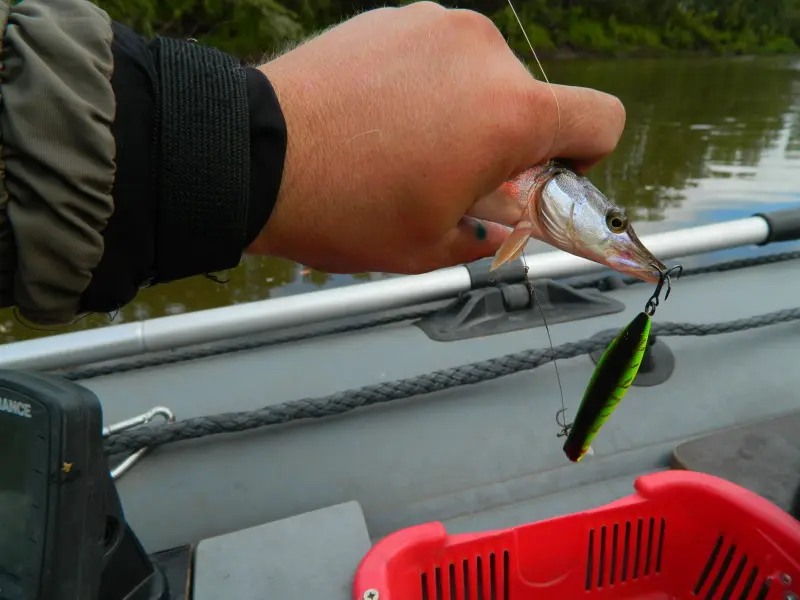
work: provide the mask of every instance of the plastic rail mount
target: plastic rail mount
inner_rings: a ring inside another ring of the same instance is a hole
[[[544,326],[543,312],[548,325],[580,320],[617,313],[625,310],[625,305],[620,301],[604,296],[599,292],[579,290],[549,279],[543,279],[531,283],[536,295],[535,301],[528,285],[525,281],[498,284],[467,291],[449,305],[433,314],[420,319],[414,323],[432,340],[448,342],[492,335]]]

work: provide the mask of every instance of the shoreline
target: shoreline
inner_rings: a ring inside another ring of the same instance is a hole
[[[562,49],[536,50],[538,57],[542,59],[564,61],[587,59],[624,60],[649,59],[731,59],[752,60],[760,58],[772,58],[800,56],[800,53],[722,53],[701,50],[695,51],[665,51],[647,50],[604,52],[597,52],[560,48]],[[514,49],[515,53],[520,56],[519,50]]]

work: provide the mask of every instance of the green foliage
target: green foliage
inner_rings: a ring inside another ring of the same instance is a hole
[[[555,50],[556,46],[548,30],[533,18],[531,4],[522,4],[517,7],[515,2],[520,19],[526,24],[525,31],[533,46],[538,51],[550,51]],[[506,33],[506,38],[510,47],[524,57],[530,57],[530,50],[524,34],[518,25],[510,8],[506,7],[494,15],[494,22],[500,29]]]
[[[274,51],[284,43],[302,38],[305,33],[299,14],[276,0],[94,0],[114,19],[129,25],[140,33],[149,37],[156,35],[183,38],[194,38],[203,43],[245,58],[260,59],[262,54]]]
[[[567,38],[572,46],[579,50],[596,50],[602,52],[609,52],[614,50],[615,45],[613,41],[607,34],[606,28],[601,23],[587,19],[578,19],[570,22],[567,31]]]
[[[633,25],[619,22],[614,14],[608,20],[608,29],[613,50],[626,52],[627,51],[656,53],[668,50],[663,41],[663,36],[653,29],[640,25]]]
[[[753,54],[777,54],[797,52],[800,39],[800,0],[640,0],[633,2],[626,0],[520,0],[517,8],[527,26],[534,24],[544,28],[559,50],[570,50],[585,54],[642,55],[691,52],[724,55]],[[492,16],[498,25],[511,40],[516,40],[515,23],[509,21],[506,9],[502,8]],[[549,49],[544,46],[536,50],[545,53]]]
[[[800,41],[800,0],[608,0],[516,0],[515,5],[537,52],[548,53],[564,52],[613,55],[646,55],[689,52],[726,55],[747,54],[781,54],[797,52]],[[256,59],[363,10],[384,6],[383,2],[328,0],[94,0],[116,19],[130,25],[143,34],[193,38],[245,58]],[[491,16],[515,50],[526,56],[530,52],[520,29],[504,0],[458,0],[458,6],[475,10]],[[412,0],[398,0],[391,5],[407,4]]]
[[[792,54],[796,53],[800,50],[795,42],[791,37],[784,35],[779,35],[767,41],[761,50],[763,54]]]

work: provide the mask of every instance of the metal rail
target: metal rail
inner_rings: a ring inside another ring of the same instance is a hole
[[[37,370],[48,370],[131,356],[153,351],[160,351],[334,319],[393,309],[450,298],[471,288],[472,280],[466,267],[458,266],[420,275],[408,276],[226,307],[26,341],[0,345],[0,367]],[[662,260],[706,253],[712,251],[799,238],[800,232],[788,236],[785,227],[776,227],[776,223],[793,224],[800,220],[800,208],[747,218],[646,236],[642,240],[649,249]],[[606,270],[605,266],[559,251],[525,256],[532,278],[561,278]]]

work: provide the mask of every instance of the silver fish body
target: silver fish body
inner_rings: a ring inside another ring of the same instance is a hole
[[[523,212],[511,235],[495,255],[491,268],[493,270],[520,255],[530,238],[535,238],[559,249],[606,266],[618,272],[633,276],[643,281],[657,283],[660,275],[667,268],[640,241],[633,228],[624,209],[613,203],[585,177],[556,162],[551,162],[527,170],[506,182],[495,192],[515,199]]]

